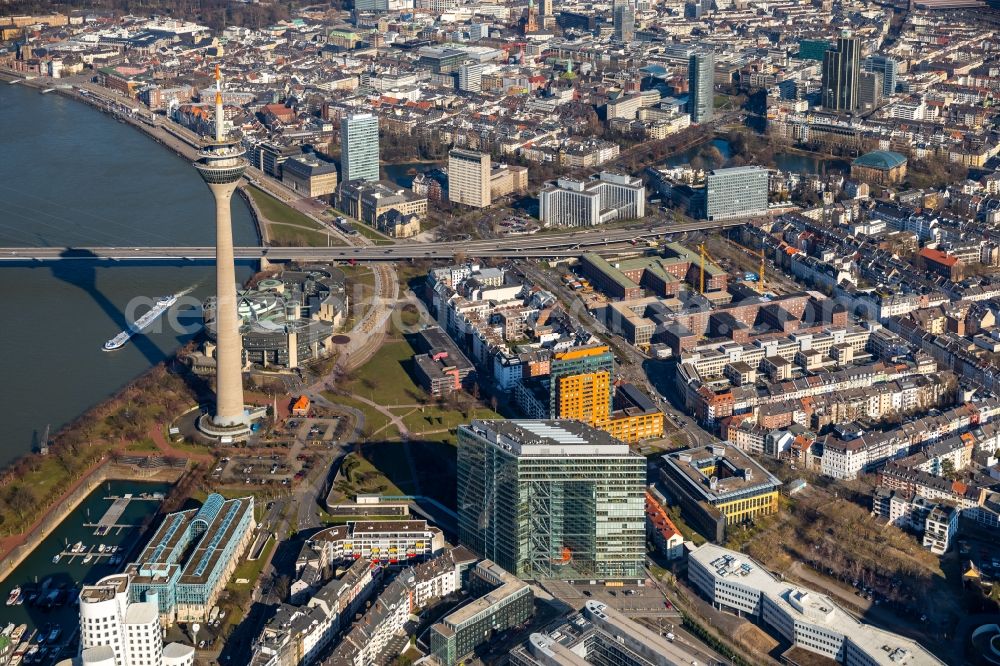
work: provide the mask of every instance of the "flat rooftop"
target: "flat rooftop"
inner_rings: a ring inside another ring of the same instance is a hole
[[[113,599],[118,594],[124,593],[128,585],[128,576],[119,574],[110,576],[103,578],[93,585],[87,585],[82,588],[80,595],[81,602],[88,603],[96,603]]]
[[[529,590],[529,585],[488,560],[483,560],[477,568],[483,568],[499,579],[500,585],[484,595],[465,605],[443,618],[440,623],[452,630],[459,628],[480,614],[489,610],[492,606],[516,595],[523,594],[525,590]]]
[[[835,604],[829,596],[776,579],[757,562],[742,554],[707,542],[689,553],[689,557],[717,576],[760,591],[797,622],[807,622],[843,636],[864,650],[874,663],[884,666],[919,666],[944,664],[916,642],[906,638],[862,622]]]
[[[781,482],[744,452],[728,443],[718,443],[664,454],[663,459],[666,465],[681,475],[706,501],[713,502],[727,501],[737,496],[755,492],[767,492],[780,486]]]
[[[423,520],[395,520],[391,521],[359,521],[350,523],[352,536],[361,534],[394,532],[396,533],[407,532],[411,533],[435,531],[437,529],[428,525],[427,521]]]
[[[228,544],[242,536],[238,531],[248,512],[252,523],[253,497],[247,497],[228,500],[217,494],[211,494],[200,509],[193,509],[168,515],[135,562],[129,565],[129,571],[138,582],[157,584],[162,584],[173,578],[176,567],[180,566],[180,575],[176,582],[183,584],[203,584],[208,582]]]
[[[460,428],[485,439],[493,445],[518,456],[592,457],[596,456],[617,457],[639,455],[631,453],[628,445],[604,432],[578,421],[570,420],[473,420],[471,424]]]
[[[657,633],[628,618],[601,602],[589,599],[581,613],[571,617],[554,629],[541,633],[533,633],[526,642],[514,650],[522,660],[528,658],[535,663],[558,664],[562,666],[585,666],[602,662],[600,644],[613,642],[640,657],[641,663],[662,666],[693,663],[698,657],[687,652],[681,644],[669,642]]]

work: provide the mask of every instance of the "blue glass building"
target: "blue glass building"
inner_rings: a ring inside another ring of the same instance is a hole
[[[169,514],[141,553],[137,561],[130,564],[125,571],[133,578],[130,593],[133,602],[156,599],[162,620],[168,625],[177,622],[205,621],[251,539],[255,526],[253,497],[226,500],[221,494],[210,494],[201,508]]]

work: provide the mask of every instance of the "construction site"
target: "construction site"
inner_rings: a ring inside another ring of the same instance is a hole
[[[651,243],[631,257],[608,259],[596,254],[583,254],[575,266],[575,272],[562,275],[563,283],[570,289],[578,292],[591,313],[610,330],[645,353],[655,345],[671,342],[665,325],[679,313],[702,313],[707,315],[716,309],[754,302],[759,304],[802,292],[791,279],[773,266],[761,250],[745,247],[724,236],[712,236],[684,244],[675,242]],[[711,337],[714,333],[707,325],[695,324],[695,334]],[[682,338],[690,331],[678,331]]]

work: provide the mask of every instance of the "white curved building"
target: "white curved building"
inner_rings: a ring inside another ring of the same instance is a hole
[[[116,574],[102,579],[93,585],[84,586],[79,597],[81,652],[77,659],[61,662],[60,666],[80,665],[85,666],[191,666],[194,660],[194,647],[173,643],[164,647],[156,597],[135,603],[129,601],[130,577],[126,574]]]

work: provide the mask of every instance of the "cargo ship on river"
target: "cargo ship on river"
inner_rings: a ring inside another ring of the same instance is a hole
[[[105,343],[103,347],[103,351],[113,351],[122,347],[135,335],[149,326],[172,306],[187,291],[176,294],[159,297],[155,302],[152,308],[140,317],[127,328]]]

